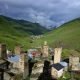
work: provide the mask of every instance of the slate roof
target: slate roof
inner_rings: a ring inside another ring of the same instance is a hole
[[[60,70],[65,67],[63,66],[59,63],[55,63],[57,64],[52,64],[51,67],[53,67],[57,70],[59,71]]]
[[[65,67],[69,66],[68,65],[68,63],[64,62],[60,62],[61,65]]]
[[[13,55],[15,56],[8,57],[8,61],[13,62],[19,62],[20,56],[18,55]]]

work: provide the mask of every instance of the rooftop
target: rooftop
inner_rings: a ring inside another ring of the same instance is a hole
[[[60,62],[61,65],[65,67],[68,66],[68,63],[64,62]]]
[[[59,71],[60,70],[65,67],[63,66],[59,63],[55,63],[57,64],[52,64],[51,67],[53,67],[57,70]]]
[[[14,62],[12,63],[17,62],[18,62],[20,58],[20,56],[18,55],[13,55],[15,56],[8,57],[8,61],[10,62]]]

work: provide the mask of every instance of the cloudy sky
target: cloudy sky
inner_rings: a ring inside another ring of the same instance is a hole
[[[43,25],[44,26],[58,26],[70,20],[80,17],[80,0],[0,0],[0,15],[5,15],[10,17],[19,19],[23,19],[34,22],[37,22]]]

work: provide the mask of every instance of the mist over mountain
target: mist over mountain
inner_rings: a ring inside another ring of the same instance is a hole
[[[25,47],[29,47],[30,45],[31,40],[30,37],[32,35],[41,35],[49,31],[49,30],[37,23],[33,23],[28,21],[23,20],[19,20],[13,19],[12,18],[0,15],[0,42],[3,43],[7,43],[5,44],[9,45],[10,48],[14,47],[17,43],[18,44],[25,46]]]
[[[72,20],[66,23],[65,23],[59,27],[56,28],[50,32],[44,34],[44,37],[35,41],[36,42],[35,47],[36,45],[40,45],[44,42],[42,41],[47,41],[49,45],[51,45],[53,47],[59,46],[63,46],[63,48],[69,48],[73,49],[80,50],[80,44],[79,46],[80,42],[80,18],[79,18]]]

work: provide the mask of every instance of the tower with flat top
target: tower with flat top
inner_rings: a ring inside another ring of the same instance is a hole
[[[55,48],[54,51],[54,64],[58,63],[62,60],[61,59],[62,48]]]
[[[23,75],[23,79],[25,79],[27,77],[28,73],[28,62],[26,53],[22,52],[20,55],[19,64],[19,69],[20,73],[24,74]]]
[[[69,66],[71,69],[72,70],[80,70],[79,66],[80,62],[79,64],[79,58],[80,57],[76,56],[73,55],[69,57]]]
[[[48,57],[49,51],[48,52],[49,48],[47,44],[47,41],[45,41],[43,47],[43,57]]]
[[[7,59],[7,55],[6,46],[5,44],[0,44],[0,58],[5,59]]]

